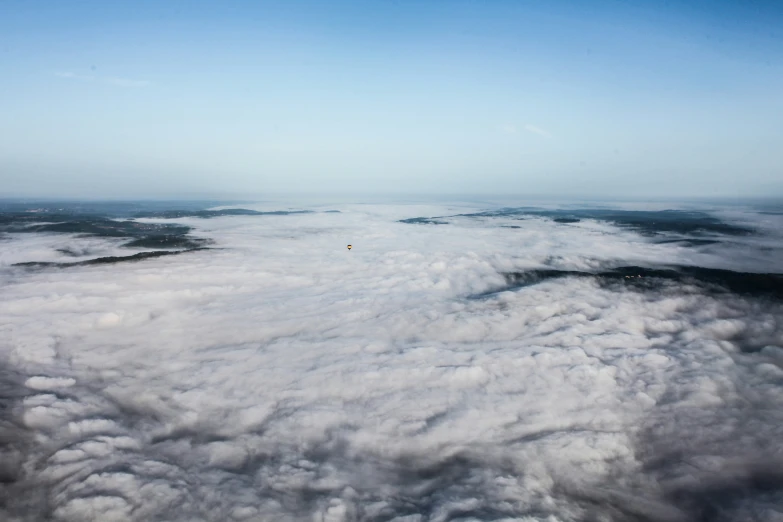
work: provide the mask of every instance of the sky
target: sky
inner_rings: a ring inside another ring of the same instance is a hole
[[[501,194],[609,197],[748,197],[783,196],[783,3],[771,1],[550,1],[416,1],[160,2],[36,1],[4,0],[0,12],[0,197],[128,197],[259,196],[274,193],[353,194]]]

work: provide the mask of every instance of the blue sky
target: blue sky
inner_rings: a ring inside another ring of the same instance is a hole
[[[4,0],[0,12],[0,196],[101,197],[169,197],[259,195],[284,192],[337,193],[529,194],[627,197],[783,195],[783,2],[508,1],[164,2],[30,2]]]

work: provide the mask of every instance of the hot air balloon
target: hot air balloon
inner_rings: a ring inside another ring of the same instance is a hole
[[[352,249],[352,245],[350,244],[349,245],[348,243],[347,248],[349,251]]]

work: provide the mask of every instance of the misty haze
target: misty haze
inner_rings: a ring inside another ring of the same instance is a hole
[[[462,1],[212,2],[9,2],[0,11],[0,522],[223,522],[776,522],[783,521],[783,93],[783,2]]]

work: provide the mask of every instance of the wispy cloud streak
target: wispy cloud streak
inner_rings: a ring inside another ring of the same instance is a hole
[[[136,88],[151,86],[151,82],[145,80],[141,80],[118,77],[108,77],[102,76],[81,74],[70,71],[58,71],[53,74],[57,77],[77,81],[102,83],[103,84],[121,87]]]
[[[549,139],[553,137],[551,133],[547,130],[529,123],[524,126],[525,130],[543,137]]]

